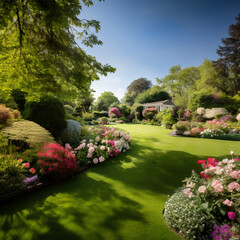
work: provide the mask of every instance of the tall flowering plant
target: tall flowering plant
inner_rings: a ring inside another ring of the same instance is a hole
[[[76,159],[72,149],[66,148],[58,144],[53,143],[49,143],[49,144],[43,146],[41,150],[38,153],[38,159],[39,157],[38,163],[40,168],[40,172],[43,176],[47,176],[55,178],[65,178],[69,176],[70,176],[76,172],[78,168]]]
[[[229,236],[236,237],[235,239],[239,239],[240,235],[240,160],[231,151],[232,157],[231,159],[223,159],[222,161],[218,161],[214,158],[209,158],[206,160],[198,160],[198,164],[201,164],[203,170],[200,174],[200,178],[194,171],[191,177],[184,180],[186,182],[183,193],[193,200],[191,204],[195,206],[196,210],[201,207],[204,207],[212,220],[216,225],[213,232],[214,237],[219,235],[217,235],[223,227]],[[228,227],[224,228],[226,224],[230,226],[231,232]],[[223,239],[221,238],[213,238],[216,239]]]

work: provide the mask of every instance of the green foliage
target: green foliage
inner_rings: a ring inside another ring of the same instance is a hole
[[[23,180],[25,179],[24,175],[21,172],[21,167],[19,162],[11,156],[7,157],[8,156],[1,156],[0,161],[0,192],[1,194],[17,190],[23,188],[24,186]]]
[[[102,117],[100,120],[101,125],[103,122],[103,124],[107,124],[108,123],[108,119],[106,117]]]
[[[60,135],[62,130],[66,127],[65,112],[62,102],[57,98],[49,95],[44,95],[46,96],[41,97],[39,101],[40,102],[32,101],[27,101],[25,105],[25,110],[23,114],[23,115],[25,119],[33,121],[37,123],[46,129],[51,132],[54,138],[58,138]]]
[[[100,114],[101,117],[108,117],[108,111],[101,111]]]
[[[137,96],[137,93],[135,92],[131,92],[133,93],[128,94],[130,93],[126,93],[122,100],[122,103],[128,105],[128,106],[132,106],[134,103]]]
[[[87,46],[100,45],[103,43],[91,32],[97,32],[101,29],[99,22],[95,20],[88,20],[79,18],[83,5],[88,6],[93,5],[93,1],[89,0],[74,1],[70,0],[56,1],[43,1],[34,0],[30,1],[0,1],[0,47],[0,83],[2,89],[6,95],[10,93],[13,87],[20,88],[33,96],[38,96],[46,92],[60,93],[62,89],[72,91],[72,89],[88,90],[92,81],[99,79],[99,74],[105,75],[109,72],[115,72],[114,68],[107,64],[103,65],[80,48],[76,40],[77,37],[79,42]]]
[[[39,125],[37,123],[25,120],[21,120],[23,121],[18,121],[14,122],[9,126],[2,129],[1,131],[3,135],[4,136],[9,139],[13,143],[19,146],[26,145],[32,147],[32,148],[43,145],[45,143],[50,142],[54,142],[54,140],[50,133],[45,129]]]
[[[173,116],[172,114],[172,110],[170,109],[164,109],[160,112],[162,116],[162,122],[165,124],[173,124],[174,122]]]
[[[124,104],[120,104],[119,107],[119,109],[122,115],[124,115],[126,117],[130,114],[131,110],[131,109],[128,105]]]
[[[155,117],[154,116],[158,113],[158,110],[155,108],[147,108],[143,110],[142,114],[144,117],[145,118],[151,120]]]
[[[127,88],[127,94],[130,94],[135,93],[137,95],[151,88],[152,86],[152,85],[151,81],[146,79],[147,78],[140,78],[136,80],[135,80],[132,82],[131,83]]]
[[[112,103],[118,103],[119,105],[119,101],[118,99],[113,93],[108,91],[107,93],[107,91],[105,92],[104,92],[99,96],[95,105],[95,110],[100,111],[108,111],[109,108]]]
[[[18,110],[22,113],[23,113],[26,101],[26,92],[23,91],[19,89],[13,89],[11,95],[13,96],[13,100],[16,102]]]
[[[69,115],[73,114],[73,107],[69,105],[64,105],[64,108],[66,112],[66,114],[71,114]]]
[[[137,103],[144,103],[160,101],[170,99],[170,97],[168,93],[162,90],[164,89],[159,86],[156,85],[142,93],[138,95],[135,101]]]
[[[186,125],[174,124],[173,127],[174,130],[178,130],[187,131],[189,130],[187,126]]]
[[[114,102],[112,103],[111,104],[108,109],[109,110],[113,108],[118,108],[118,110],[120,105],[119,102]]]
[[[131,113],[134,114],[136,119],[138,120],[142,120],[143,118],[142,114],[143,108],[143,106],[137,103],[133,105],[132,108]]]
[[[94,118],[96,119],[100,117],[101,117],[101,113],[98,111],[93,111]]]
[[[165,206],[164,217],[168,225],[176,231],[178,232],[186,239],[192,240],[193,239],[209,239],[210,234],[212,233],[212,229],[214,225],[214,222],[211,215],[208,213],[207,209],[202,206],[203,205],[198,205],[198,209],[192,204],[192,200],[188,196],[183,193],[183,189],[179,189],[176,193],[172,195],[170,199],[167,202]]]

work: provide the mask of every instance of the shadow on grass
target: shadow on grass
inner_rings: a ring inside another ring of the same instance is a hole
[[[100,240],[107,239],[122,240],[126,238],[117,233],[120,225],[125,221],[133,221],[145,224],[150,224],[143,213],[144,206],[138,200],[138,196],[134,197],[135,191],[139,193],[144,192],[149,194],[149,198],[156,195],[163,194],[163,195],[172,194],[175,189],[182,185],[181,180],[187,176],[191,176],[191,170],[197,168],[198,172],[201,168],[195,164],[198,159],[205,159],[209,156],[196,156],[183,151],[164,151],[149,147],[145,147],[134,140],[131,149],[117,157],[95,167],[80,175],[73,179],[69,179],[64,182],[50,186],[45,189],[12,200],[4,204],[0,208],[0,239],[4,239],[15,240],[22,239],[26,240],[31,239],[67,239],[71,240],[92,239]],[[158,141],[150,138],[146,141]]]

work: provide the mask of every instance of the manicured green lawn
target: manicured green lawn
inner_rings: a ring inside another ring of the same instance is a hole
[[[25,240],[34,239],[53,240],[57,239],[72,240],[159,240],[168,240],[180,239],[166,225],[162,217],[162,211],[168,196],[173,193],[174,189],[182,185],[181,180],[191,175],[191,169],[200,170],[196,160],[214,156],[218,159],[228,157],[231,150],[239,153],[239,142],[216,140],[173,137],[166,134],[170,131],[157,126],[131,125],[117,125],[131,134],[131,149],[118,157],[103,163],[72,179],[53,185],[41,190],[10,201],[0,206],[0,239],[9,240],[21,239]]]

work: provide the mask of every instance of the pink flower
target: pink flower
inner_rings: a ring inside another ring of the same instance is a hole
[[[217,167],[215,168],[215,172],[217,175],[221,175],[223,171],[223,169],[219,167]]]
[[[228,215],[229,219],[234,220],[236,219],[236,214],[233,212],[228,212]]]
[[[240,174],[239,173],[240,171],[235,170],[235,171],[230,172],[230,176],[233,178],[238,179],[240,178]]]
[[[228,206],[231,207],[233,203],[233,202],[227,199],[224,201],[223,200],[223,204]]]
[[[217,180],[213,180],[212,185],[213,189],[214,187],[214,192],[223,192],[223,187],[221,183],[222,182],[220,182]]]
[[[194,196],[193,193],[192,193],[190,188],[187,188],[183,190],[184,194],[185,194],[190,198]]]
[[[102,155],[99,159],[99,162],[103,162],[105,159]]]
[[[98,142],[99,140],[100,142],[100,137],[98,135],[95,140]]]
[[[96,158],[94,158],[93,161],[94,164],[97,164],[98,163],[98,159]]]
[[[237,182],[233,182],[228,185],[228,190],[229,192],[233,192],[234,188],[235,189],[238,191],[240,191],[240,186]]]
[[[202,185],[202,187],[201,185],[198,189],[198,192],[202,193],[206,193],[206,187]]]
[[[240,113],[239,113],[236,118],[239,122],[240,120]]]
[[[185,186],[188,188],[194,188],[195,184],[191,182]]]
[[[31,168],[30,171],[32,174],[35,174],[36,172],[35,168]]]
[[[65,145],[65,149],[71,150],[72,149],[69,143],[66,143]]]
[[[105,150],[105,146],[102,145],[100,148],[101,150]]]
[[[233,155],[234,153],[234,151],[230,151],[230,154]]]
[[[26,168],[29,168],[30,167],[30,163],[28,162],[24,164],[25,169]]]
[[[87,158],[92,158],[92,153],[88,153],[87,156]]]
[[[95,150],[95,148],[94,147],[90,147],[88,150],[89,153],[93,153]]]

